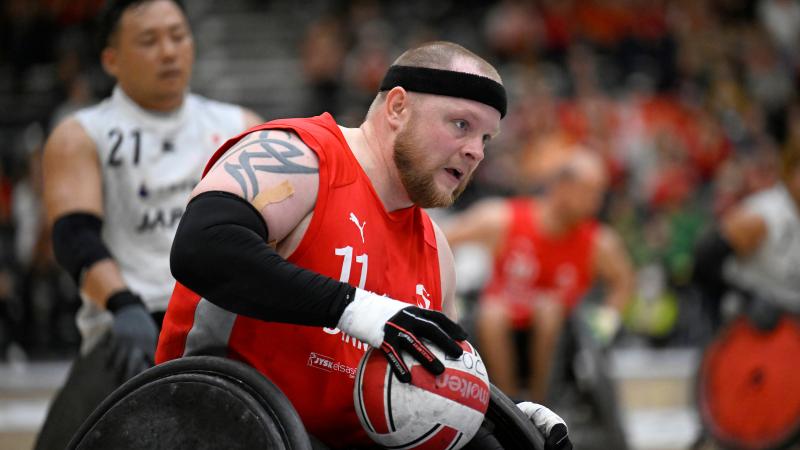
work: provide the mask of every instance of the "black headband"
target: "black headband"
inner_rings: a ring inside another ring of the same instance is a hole
[[[402,87],[408,91],[462,98],[476,101],[494,108],[500,112],[501,118],[505,116],[507,107],[506,93],[503,86],[490,78],[468,73],[446,70],[418,67],[393,65],[388,70],[380,86],[380,91],[386,91],[398,86]]]

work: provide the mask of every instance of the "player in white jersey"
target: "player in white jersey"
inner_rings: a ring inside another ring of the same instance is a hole
[[[174,281],[169,268],[168,255],[178,222],[186,205],[189,193],[200,179],[200,174],[210,154],[226,139],[239,133],[245,129],[241,107],[214,101],[192,94],[187,95],[181,107],[174,112],[156,115],[140,107],[117,85],[111,97],[96,106],[77,112],[75,119],[94,142],[103,184],[103,207],[104,217],[101,237],[117,265],[126,286],[141,297],[148,309],[153,312],[165,312]],[[103,326],[111,323],[111,316],[94,302],[86,301],[77,321],[85,339],[83,347],[90,348]]]
[[[181,3],[173,0],[111,0],[101,18],[102,66],[118,82],[111,96],[97,105],[80,111],[57,126],[46,143],[44,155],[44,194],[48,220],[53,226],[53,244],[57,260],[75,279],[84,302],[77,320],[83,337],[81,352],[53,405],[37,442],[37,448],[64,448],[74,431],[101,400],[119,384],[152,364],[158,331],[174,282],[169,269],[169,254],[172,241],[189,195],[211,154],[225,140],[262,121],[257,115],[239,106],[217,102],[187,92],[194,57],[193,38]]]
[[[729,287],[734,286],[759,300],[763,304],[757,318],[767,321],[766,325],[773,324],[777,318],[775,312],[770,314],[765,311],[800,313],[800,147],[790,146],[783,151],[781,181],[773,187],[748,197],[736,208],[722,217],[719,229],[698,246],[695,277],[709,303],[711,316],[717,326],[720,322],[718,302]]]
[[[726,279],[733,280],[743,288],[759,293],[764,300],[788,311],[800,314],[800,215],[798,207],[799,202],[792,195],[785,184],[780,183],[770,189],[754,195],[746,200],[738,214],[729,217],[726,222],[731,235],[739,238],[740,248],[747,253],[747,258],[732,258],[725,269]]]

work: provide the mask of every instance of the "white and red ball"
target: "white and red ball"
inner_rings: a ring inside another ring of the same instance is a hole
[[[370,437],[381,446],[399,450],[457,450],[471,440],[483,421],[489,403],[490,389],[486,369],[479,355],[472,345],[465,341],[460,343],[465,352],[458,359],[447,358],[439,348],[429,344],[428,347],[445,366],[445,372],[437,377],[433,375],[407,353],[403,351],[403,357],[412,374],[412,383],[402,383],[394,376],[384,355],[378,350],[370,349],[361,360],[356,375],[354,394],[355,408],[362,425]]]

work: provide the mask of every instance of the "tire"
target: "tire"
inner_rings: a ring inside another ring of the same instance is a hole
[[[782,317],[775,328],[769,331],[758,330],[745,316],[738,317],[724,327],[705,349],[698,372],[696,386],[696,397],[700,419],[705,430],[712,440],[727,448],[746,450],[775,450],[787,448],[800,441],[800,385],[797,381],[800,365],[800,321],[787,315]]]
[[[259,448],[282,450],[311,450],[309,438],[298,415],[284,394],[273,384],[253,368],[243,363],[224,358],[209,356],[197,356],[174,360],[154,367],[131,379],[105,399],[80,428],[67,448],[76,450],[113,449],[121,450],[168,449],[190,449],[208,450],[222,448],[233,450]]]

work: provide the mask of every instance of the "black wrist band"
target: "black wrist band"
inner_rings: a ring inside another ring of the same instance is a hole
[[[145,306],[141,298],[136,294],[127,289],[123,290],[117,291],[108,298],[106,305],[106,309],[112,313],[115,313],[122,308],[126,306],[139,304],[140,305]]]

